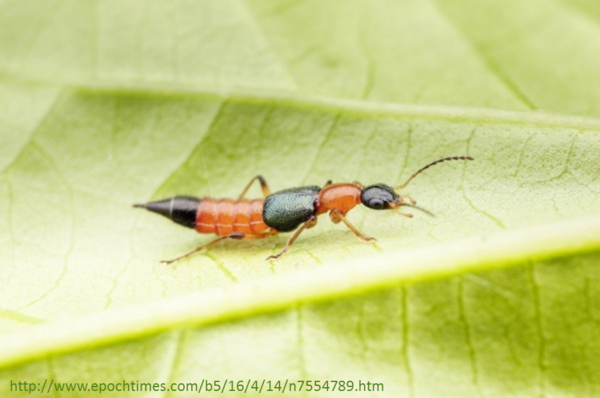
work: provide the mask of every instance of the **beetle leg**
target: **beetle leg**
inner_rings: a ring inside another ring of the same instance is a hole
[[[258,180],[261,186],[261,189],[263,193],[263,196],[266,197],[270,195],[270,190],[265,179],[261,175],[257,175],[252,179],[250,181],[239,196],[238,200],[242,199],[249,189],[254,181]]]
[[[329,212],[329,214],[330,220],[335,224],[337,224],[342,220],[340,216],[342,214],[337,210],[335,209]]]
[[[332,185],[332,180],[330,179],[328,180],[327,180],[325,184],[324,183],[323,187],[328,187],[326,186]]]
[[[332,209],[330,213],[330,217],[335,224],[341,220],[357,237],[366,242],[372,242],[377,240],[372,237],[368,237],[364,235],[345,218],[343,214],[336,209]]]
[[[311,218],[304,223],[294,234],[288,241],[285,246],[278,254],[267,257],[266,260],[273,260],[278,258],[285,254],[289,248],[305,229],[313,228],[317,223],[317,219],[315,216],[311,216]]]
[[[268,231],[263,233],[257,234],[241,234],[244,236],[240,237],[232,237],[233,239],[244,240],[254,240],[266,238],[275,235],[279,233],[279,231],[272,229]]]
[[[364,187],[364,185],[359,182],[355,180],[351,182],[351,183],[355,185],[361,189],[365,188]]]
[[[238,232],[235,232],[225,236],[221,236],[200,246],[193,250],[183,255],[170,260],[163,260],[160,262],[168,265],[188,257],[196,253],[203,251],[209,247],[217,243],[229,238],[239,240],[247,240],[262,239],[273,235],[278,233],[278,231],[269,231],[264,233],[258,234],[246,234]]]
[[[229,238],[231,236],[221,236],[203,245],[202,245],[191,251],[173,259],[167,260],[163,260],[160,262],[168,265],[188,257],[198,252],[200,252],[213,245],[219,242]]]

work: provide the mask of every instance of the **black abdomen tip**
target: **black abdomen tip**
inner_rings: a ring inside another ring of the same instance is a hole
[[[143,208],[162,215],[181,225],[191,228],[194,228],[196,223],[196,215],[199,207],[200,199],[188,196],[176,196],[167,199],[151,202],[144,204],[134,204],[133,207]]]

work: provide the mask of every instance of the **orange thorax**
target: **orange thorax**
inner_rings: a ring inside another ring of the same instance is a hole
[[[361,203],[360,197],[361,193],[361,188],[354,184],[345,183],[343,184],[334,184],[327,186],[320,191],[317,206],[317,214],[321,214],[337,208],[340,213],[345,214],[351,210],[357,205]]]

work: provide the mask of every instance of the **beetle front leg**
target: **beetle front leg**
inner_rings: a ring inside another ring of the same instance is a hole
[[[364,235],[355,227],[349,222],[341,212],[336,209],[330,210],[330,219],[335,223],[339,223],[341,220],[357,237],[366,242],[373,242],[378,241],[372,237],[368,237]]]

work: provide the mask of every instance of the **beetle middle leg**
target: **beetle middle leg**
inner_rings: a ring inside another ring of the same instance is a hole
[[[341,212],[336,209],[332,209],[329,214],[331,221],[337,224],[341,221],[354,233],[357,237],[366,242],[372,242],[377,240],[372,237],[368,237],[364,235],[354,226],[349,222]]]
[[[315,216],[311,216],[294,234],[288,241],[282,250],[278,254],[267,257],[266,260],[276,259],[280,257],[287,252],[289,248],[305,229],[313,228],[317,223],[317,219]]]
[[[258,234],[247,234],[239,232],[235,232],[225,236],[221,236],[211,241],[206,243],[187,253],[183,255],[170,260],[163,260],[160,262],[168,265],[188,257],[196,253],[203,251],[209,247],[226,239],[247,240],[263,239],[278,233],[278,231],[271,230],[266,232]]]
[[[250,181],[239,196],[238,200],[242,199],[249,189],[254,181],[257,180],[259,181],[263,195],[265,198],[271,194],[270,189],[266,181],[262,175],[258,175],[253,178]]]

